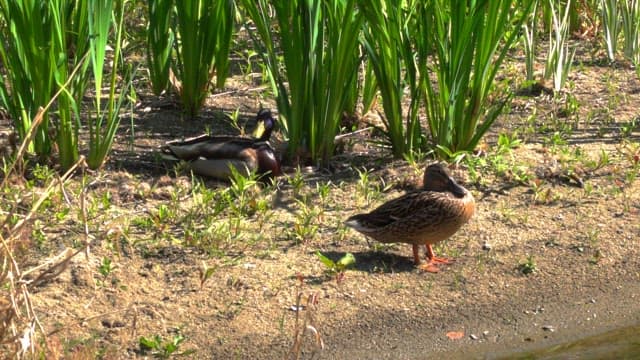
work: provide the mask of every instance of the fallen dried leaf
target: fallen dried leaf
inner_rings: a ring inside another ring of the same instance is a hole
[[[452,331],[445,334],[449,339],[453,340],[457,340],[463,338],[464,336],[464,332]]]

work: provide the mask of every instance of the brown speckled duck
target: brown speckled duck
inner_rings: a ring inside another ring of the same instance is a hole
[[[233,136],[216,136],[204,135],[182,141],[171,141],[161,148],[162,156],[165,160],[184,161],[188,163],[188,167],[195,173],[199,175],[226,180],[232,175],[230,166],[234,167],[237,171],[246,176],[255,171],[259,174],[273,177],[281,175],[280,165],[273,149],[269,144],[269,140],[276,123],[269,110],[263,109],[257,114],[258,129],[262,130],[258,138],[252,138]]]
[[[354,215],[347,220],[345,224],[363,234],[383,243],[394,243],[399,242],[412,244],[414,261],[421,269],[430,272],[438,272],[437,264],[449,264],[452,260],[436,257],[431,246],[448,238],[458,231],[473,215],[475,210],[475,202],[470,192],[455,181],[441,164],[434,164],[427,167],[424,176],[423,189],[408,193],[398,198],[388,201],[370,213]],[[425,245],[428,263],[420,265],[419,246]]]

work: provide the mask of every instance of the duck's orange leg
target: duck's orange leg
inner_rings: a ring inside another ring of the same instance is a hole
[[[429,244],[425,244],[426,250],[427,259],[431,262],[433,263],[450,264],[454,262],[456,261],[454,259],[442,258],[436,257],[431,245]]]
[[[455,260],[443,258],[436,257],[430,244],[425,244],[427,251],[427,257],[428,261],[424,264],[419,265],[419,268],[423,270],[429,272],[436,273],[440,270],[435,264],[450,264]],[[414,245],[414,260],[416,259],[417,247],[418,246]]]

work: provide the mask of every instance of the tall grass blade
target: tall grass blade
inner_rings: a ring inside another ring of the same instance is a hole
[[[250,34],[267,67],[272,88],[275,94],[280,117],[284,119],[284,129],[289,140],[288,157],[295,161],[327,164],[335,149],[334,138],[338,130],[342,112],[353,107],[353,89],[356,85],[356,76],[359,63],[358,48],[358,35],[363,22],[362,14],[357,10],[355,0],[318,1],[295,0],[291,1],[242,0],[242,4],[255,29]],[[271,6],[274,10],[276,26],[272,26],[272,20],[269,16]]]
[[[123,0],[108,1],[109,7],[101,0],[89,0],[89,21],[90,31],[93,35],[90,39],[90,54],[96,89],[94,104],[96,112],[89,125],[89,151],[87,163],[90,168],[96,169],[102,166],[112,146],[120,120],[119,112],[128,93],[135,72],[128,68],[124,78],[124,86],[120,87],[118,83],[118,65],[121,61],[122,33],[124,15],[123,10]],[[104,59],[109,31],[113,27],[115,38],[115,44],[110,72],[109,92],[106,105],[102,108],[102,76],[104,72]],[[101,55],[102,59],[94,58]]]
[[[618,38],[620,31],[621,20],[619,15],[618,2],[617,0],[601,0],[601,9],[600,13],[604,32],[603,36],[607,51],[607,56],[611,62],[615,61],[617,49]]]
[[[64,171],[78,160],[78,131],[80,126],[77,102],[81,99],[89,79],[86,72],[89,63],[85,61],[88,41],[88,30],[86,16],[87,2],[64,0],[51,1],[0,1],[2,21],[8,25],[0,30],[0,59],[6,71],[3,81],[0,85],[0,99],[4,108],[9,112],[20,140],[27,139],[31,127],[35,126],[32,120],[38,113],[42,118],[35,132],[34,141],[28,144],[29,152],[35,153],[42,161],[49,160],[52,148],[49,126],[54,125],[61,167]],[[39,110],[49,103],[58,89],[62,90],[57,98],[57,102],[52,112],[39,113]],[[71,75],[69,69],[75,68]]]
[[[381,96],[384,113],[384,132],[391,146],[394,157],[401,158],[413,149],[416,130],[420,131],[417,119],[416,105],[420,97],[416,95],[415,89],[417,85],[413,51],[412,34],[408,33],[415,2],[410,2],[404,6],[393,0],[378,0],[370,2],[360,2],[360,6],[366,17],[367,23],[362,41],[368,56],[369,66],[373,69]],[[404,125],[403,105],[402,106],[406,83],[405,78],[405,72],[408,79],[412,101],[407,119],[407,126]]]
[[[214,73],[216,77],[216,86],[221,87],[228,75],[229,65],[229,53],[234,23],[235,6],[233,0],[217,0],[213,1],[199,0],[176,1],[177,25],[177,34],[178,38],[177,49],[176,73],[181,82],[180,95],[185,112],[190,116],[195,116],[203,104],[208,94],[209,83]]]
[[[556,0],[549,0],[549,7],[552,19],[552,25],[549,36],[549,51],[545,69],[545,78],[549,78],[553,75],[554,83],[554,91],[558,92],[562,90],[571,67],[576,49],[574,46],[570,49],[568,44],[570,33],[570,16],[571,0],[564,4]],[[564,5],[564,15],[560,18],[561,11]]]
[[[493,1],[485,0],[470,2],[459,0],[450,1],[434,0],[425,3],[421,9],[421,16],[432,24],[422,28],[421,34],[434,42],[434,63],[432,70],[436,75],[436,81],[426,86],[425,95],[426,109],[432,141],[438,155],[446,159],[455,154],[474,150],[481,138],[495,121],[509,96],[498,96],[498,100],[489,102],[493,81],[508,51],[519,35],[518,30],[527,18],[533,4],[532,0],[508,1]]]
[[[6,110],[9,112],[20,140],[24,140],[32,125],[31,119],[35,117],[39,108],[43,107],[49,100],[54,90],[54,75],[60,56],[60,49],[56,47],[57,43],[52,43],[52,34],[56,25],[49,10],[57,4],[37,1],[24,1],[2,0],[0,4],[4,26],[1,33],[0,44],[0,55],[3,67],[7,70],[4,76],[4,81],[0,82],[0,97]],[[36,132],[33,143],[28,144],[29,151],[34,152],[42,159],[48,157],[51,151],[51,145],[48,132],[50,114],[46,113]]]
[[[169,73],[171,66],[171,53],[174,42],[174,34],[171,27],[171,22],[173,10],[173,0],[148,0],[149,21],[147,31],[147,59],[153,94],[158,95],[168,88],[169,80]]]
[[[538,31],[537,27],[538,17],[538,0],[534,0],[531,13],[527,21],[523,25],[523,29],[524,33],[523,37],[525,54],[526,78],[529,81],[533,81],[535,77],[535,65],[537,46]]]
[[[640,0],[622,0],[620,6],[620,10],[622,22],[622,29],[624,40],[623,52],[625,57],[635,63],[636,63],[640,60],[639,51],[640,21]]]

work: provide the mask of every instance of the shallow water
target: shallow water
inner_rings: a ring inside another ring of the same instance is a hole
[[[596,335],[542,349],[518,353],[502,357],[499,359],[514,359],[525,360],[534,359],[538,360],[553,359],[578,359],[583,360],[616,359],[640,359],[640,324],[632,326],[613,330],[602,334]]]

